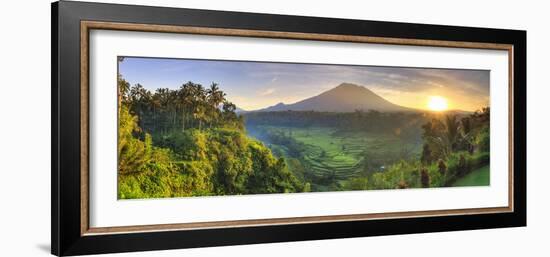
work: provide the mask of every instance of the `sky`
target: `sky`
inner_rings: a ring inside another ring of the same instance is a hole
[[[218,83],[221,90],[227,94],[226,98],[244,110],[257,110],[280,103],[290,104],[319,94],[343,83],[351,83],[366,87],[392,103],[411,108],[427,109],[429,99],[435,95],[447,99],[449,109],[456,109],[468,111],[474,111],[489,105],[489,70],[471,70],[362,66],[322,64],[277,63],[263,62],[231,61],[127,57],[119,64],[119,73],[132,85],[139,84],[152,91],[161,88],[177,89],[183,84],[189,81],[208,87],[212,82]]]

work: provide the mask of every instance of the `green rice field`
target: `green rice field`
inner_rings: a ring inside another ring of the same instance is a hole
[[[384,165],[390,164],[396,160],[408,157],[417,157],[420,151],[420,145],[408,144],[393,134],[376,134],[358,131],[348,132],[343,132],[332,128],[324,127],[305,128],[270,126],[258,126],[251,135],[261,140],[277,154],[288,157],[288,148],[284,145],[274,144],[264,137],[266,133],[278,133],[290,137],[302,146],[300,160],[305,168],[305,173],[317,177],[329,177],[336,182],[373,171],[384,169]],[[409,152],[402,150],[409,148]]]

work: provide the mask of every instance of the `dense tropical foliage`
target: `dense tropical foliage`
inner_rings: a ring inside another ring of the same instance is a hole
[[[178,90],[160,89],[153,93],[138,84],[132,87],[120,76],[118,82],[119,94],[118,195],[120,199],[138,198],[238,194],[301,192],[310,188],[307,184],[299,180],[290,172],[283,159],[274,157],[269,149],[261,142],[247,137],[242,118],[235,113],[235,105],[227,101],[224,94],[214,82],[209,88],[190,82],[182,85]]]

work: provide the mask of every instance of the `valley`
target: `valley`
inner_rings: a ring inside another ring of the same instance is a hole
[[[392,133],[366,132],[360,130],[350,131],[343,131],[333,127],[311,127],[255,126],[246,128],[249,135],[264,142],[276,156],[285,158],[290,169],[311,183],[313,191],[337,190],[343,182],[351,178],[367,176],[376,171],[383,171],[385,167],[399,160],[418,158],[422,145],[419,134],[417,139],[405,140]]]

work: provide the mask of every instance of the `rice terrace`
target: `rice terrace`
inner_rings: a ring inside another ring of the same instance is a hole
[[[397,159],[403,155],[409,155],[418,154],[421,149],[418,145],[411,144],[408,149],[411,152],[403,152],[402,143],[396,135],[372,135],[360,132],[340,132],[336,129],[328,128],[301,128],[260,126],[256,128],[249,128],[249,131],[261,131],[250,134],[267,144],[276,156],[284,157],[288,159],[295,157],[301,158],[303,164],[292,162],[288,164],[292,170],[307,170],[302,165],[308,168],[306,173],[300,175],[309,176],[311,181],[319,181],[319,184],[315,183],[316,186],[322,186],[322,184],[335,186],[339,183],[351,178],[366,174],[370,171],[364,168],[368,161],[370,167],[377,168],[381,170],[385,168],[384,163],[392,158]],[[298,156],[292,154],[288,147],[283,144],[272,143],[271,138],[275,135],[282,137],[287,136],[301,147]]]

